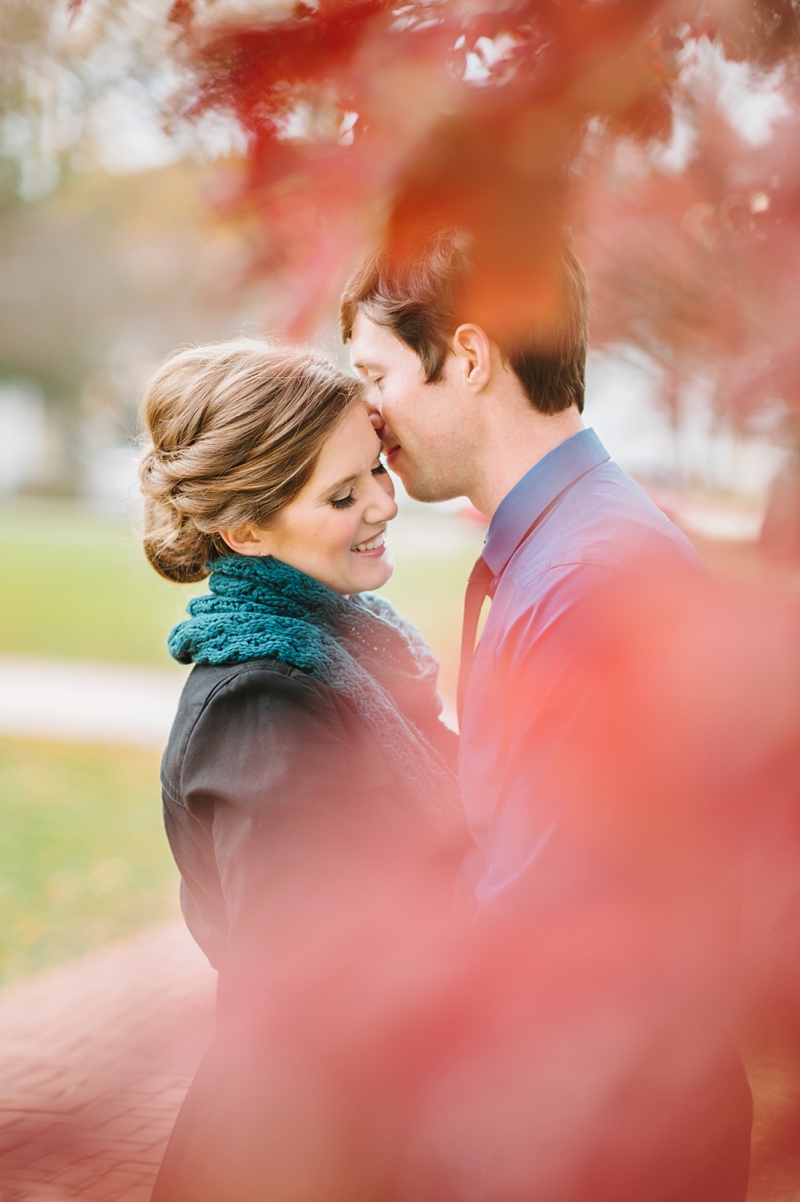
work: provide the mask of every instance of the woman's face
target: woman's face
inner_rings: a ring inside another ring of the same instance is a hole
[[[221,532],[228,546],[244,555],[272,555],[344,595],[380,588],[391,577],[394,565],[385,540],[386,525],[397,514],[393,484],[379,457],[381,444],[364,405],[355,404],[327,439],[311,478],[294,500],[283,509],[268,529],[251,525]]]

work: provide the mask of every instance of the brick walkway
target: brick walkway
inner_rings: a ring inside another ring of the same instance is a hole
[[[154,930],[22,982],[0,993],[0,1202],[147,1202],[175,1116],[213,1030],[215,976],[180,922]],[[800,1061],[794,1048],[794,1058],[782,1050],[749,1064],[756,1105],[753,1173],[747,1202],[800,1202]]]
[[[77,1198],[89,1202],[146,1202],[177,1111],[212,1032],[215,976],[181,923],[154,930],[18,984],[0,994],[0,1202],[63,1202]]]

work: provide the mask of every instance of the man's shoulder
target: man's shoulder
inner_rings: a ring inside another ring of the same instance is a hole
[[[658,561],[668,567],[703,575],[705,570],[696,551],[686,536],[655,504],[640,485],[610,459],[590,471],[558,498],[533,531],[523,541],[507,567],[505,584],[528,591],[536,580],[539,588],[557,587],[564,576],[580,574],[580,569],[597,569],[602,573],[636,573],[642,565]]]

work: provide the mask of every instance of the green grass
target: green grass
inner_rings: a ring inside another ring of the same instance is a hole
[[[203,587],[183,588],[162,579],[148,566],[134,532],[125,520],[95,513],[64,502],[29,501],[0,506],[0,558],[6,587],[0,589],[0,655],[85,659],[170,666],[165,644],[167,632],[183,617],[188,598]],[[399,557],[395,575],[383,592],[424,633],[442,662],[442,686],[447,695],[454,695],[460,634],[461,606],[466,578],[480,548],[481,530],[477,527],[459,540],[459,546],[416,554],[407,547]]]
[[[166,632],[181,618],[190,592],[159,578],[149,566],[129,525],[121,520],[82,510],[68,503],[42,501],[0,506],[0,558],[4,587],[0,591],[0,654],[46,657],[81,658],[167,666],[171,663],[165,647]]]
[[[72,958],[120,936],[177,915],[177,874],[164,836],[160,812],[157,752],[4,738],[0,740],[0,982],[16,978],[37,969]]]
[[[177,876],[162,829],[158,777],[159,752],[0,737],[0,981],[14,979],[36,969],[70,959],[94,947],[177,913]],[[45,656],[169,666],[164,638],[181,616],[191,592],[160,579],[147,564],[129,523],[64,503],[39,501],[0,506],[0,558],[4,588],[0,589],[0,655]],[[481,546],[482,528],[426,520],[413,511],[400,517],[389,541],[396,547],[397,571],[383,592],[423,632],[441,661],[441,692],[453,704],[457,676],[462,604],[466,578]]]
[[[0,983],[70,958],[177,913],[177,876],[162,829],[158,777],[159,753],[128,749],[0,737]],[[65,503],[34,501],[0,506],[0,558],[4,588],[0,589],[0,655],[66,658],[170,666],[164,642],[168,631],[182,617],[190,592],[160,579],[147,563],[128,523]],[[442,688],[451,700],[455,694],[462,599],[466,577],[481,544],[478,528],[458,545],[415,552],[418,537],[426,536],[427,527],[411,531],[386,595],[424,632],[442,661]]]

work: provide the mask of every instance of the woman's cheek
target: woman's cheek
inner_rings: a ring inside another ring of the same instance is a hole
[[[329,544],[332,549],[341,554],[348,553],[353,543],[358,526],[358,522],[353,519],[349,512],[342,512],[335,515],[335,521],[329,531]]]

